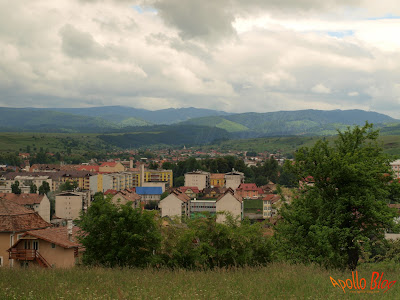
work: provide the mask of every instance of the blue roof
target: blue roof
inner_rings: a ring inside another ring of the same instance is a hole
[[[162,187],[136,187],[136,193],[140,195],[161,195],[162,193]]]

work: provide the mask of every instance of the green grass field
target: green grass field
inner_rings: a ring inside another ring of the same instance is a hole
[[[346,293],[339,287],[334,287],[331,282],[330,275],[336,280],[345,280],[351,277],[351,272],[330,271],[313,266],[293,265],[280,264],[276,263],[265,267],[236,269],[221,269],[210,271],[161,270],[149,269],[142,270],[136,269],[104,269],[98,268],[88,269],[79,267],[67,270],[57,269],[52,270],[36,269],[12,269],[0,268],[0,299],[400,299],[400,282],[395,283],[388,292],[370,290],[370,284],[372,272],[384,272],[384,278],[390,281],[397,280],[400,274],[399,268],[389,268],[382,266],[364,266],[358,270],[359,279],[365,278],[367,283],[365,291],[374,293],[356,293],[352,290],[346,289]]]

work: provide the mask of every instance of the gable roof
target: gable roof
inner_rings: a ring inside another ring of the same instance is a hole
[[[14,202],[0,197],[0,232],[21,232],[30,230],[46,228],[52,226],[41,218],[37,213],[30,209],[28,209]]]
[[[77,238],[80,230],[77,226],[72,228],[72,240],[69,240],[67,227],[53,227],[39,230],[34,230],[26,232],[23,237],[28,235],[44,240],[48,242],[53,243],[64,248],[74,248],[81,247],[81,244],[79,243]],[[11,248],[15,247],[21,240],[14,244]]]
[[[230,194],[238,201],[242,203],[243,202],[243,198],[240,195],[236,194],[235,193],[233,189],[232,188],[228,188],[224,194],[218,197],[216,201],[217,201],[217,202],[223,198],[228,194]]]
[[[114,197],[116,197],[120,196],[125,199],[129,201],[131,201],[140,200],[141,198],[142,197],[133,191],[131,190],[124,190],[122,191],[118,191],[115,195]]]
[[[174,195],[176,197],[180,200],[184,202],[188,202],[190,199],[190,197],[184,193],[183,193],[178,189],[175,190],[170,193],[170,195]]]
[[[255,183],[241,183],[237,189],[240,190],[248,191],[257,190],[258,188]]]
[[[140,195],[161,195],[162,193],[162,187],[136,187],[136,193]]]
[[[179,191],[180,190],[185,193],[188,189],[192,190],[193,192],[197,194],[201,192],[199,191],[198,187],[193,187],[185,186],[181,186],[183,187],[179,187]]]
[[[40,204],[44,197],[44,195],[35,194],[33,193],[27,194],[21,193],[23,194],[4,193],[0,193],[0,197],[5,198],[3,199],[9,200],[20,205],[29,205]]]
[[[101,166],[95,165],[82,165],[76,168],[78,169],[76,170],[80,171],[84,171],[99,172],[99,167]]]

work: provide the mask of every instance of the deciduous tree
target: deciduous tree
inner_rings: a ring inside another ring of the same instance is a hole
[[[361,127],[356,127],[340,133],[332,146],[325,140],[320,140],[312,148],[302,147],[296,154],[296,159],[291,171],[306,184],[305,177],[314,181],[313,185],[304,184],[300,191],[290,204],[286,204],[281,211],[283,221],[278,224],[276,238],[282,254],[285,259],[296,262],[315,262],[327,267],[348,268],[352,270],[356,268],[364,242],[368,243],[371,239],[378,240],[383,239],[385,230],[395,227],[394,219],[397,214],[387,206],[388,198],[390,193],[391,171],[388,158],[383,152],[377,141],[379,131],[373,130],[371,123]]]

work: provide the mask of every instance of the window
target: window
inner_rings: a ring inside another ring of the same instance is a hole
[[[56,246],[53,242],[51,245],[52,248],[55,248]]]

